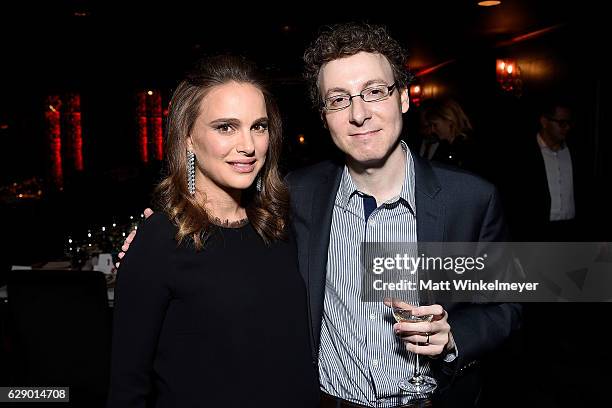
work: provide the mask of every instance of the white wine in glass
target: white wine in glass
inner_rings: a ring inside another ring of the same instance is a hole
[[[400,388],[412,394],[418,395],[431,394],[435,389],[437,385],[436,380],[421,373],[419,354],[415,354],[415,363],[413,375],[409,378],[401,380],[399,384]],[[412,311],[415,307],[406,302],[407,299],[392,297],[391,300],[393,316],[398,323],[407,322],[411,323],[426,322],[432,321],[433,314],[419,316],[415,316]]]
[[[412,309],[398,306],[397,308],[394,304],[393,309],[393,315],[395,319],[398,323],[405,322],[417,323],[418,322],[425,322],[423,321],[429,322],[433,320],[433,315],[428,315],[416,316],[412,314]]]

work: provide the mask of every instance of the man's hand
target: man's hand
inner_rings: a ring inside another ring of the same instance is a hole
[[[125,254],[128,250],[130,245],[134,238],[138,230],[134,230],[130,232],[130,233],[126,238],[121,248],[122,252],[119,252],[118,257],[120,259],[122,259],[125,255]],[[147,218],[151,215],[153,214],[153,210],[151,208],[147,208],[144,210],[144,214],[145,218]],[[115,263],[116,268],[119,268],[120,264],[120,262]]]
[[[410,322],[406,322],[396,323],[393,327],[395,334],[400,337],[405,344],[407,350],[414,353],[435,357],[454,348],[454,343],[450,332],[451,328],[447,320],[448,315],[441,305],[436,304],[432,305],[415,307],[411,312],[412,315],[417,316],[433,315],[432,321]],[[385,305],[391,307],[391,300],[385,300]]]

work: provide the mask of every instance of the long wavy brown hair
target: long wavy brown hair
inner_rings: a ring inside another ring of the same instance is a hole
[[[278,169],[278,162],[282,147],[282,122],[276,102],[265,86],[253,63],[239,56],[222,55],[201,59],[179,84],[172,97],[169,109],[166,145],[167,159],[167,175],[156,188],[157,204],[178,228],[176,238],[179,244],[186,238],[192,237],[196,250],[202,250],[207,239],[216,227],[213,223],[202,201],[189,194],[187,183],[187,140],[199,115],[202,100],[212,88],[229,82],[246,83],[257,87],[264,96],[268,121],[269,145],[265,163],[260,172],[262,186],[262,190],[258,192],[254,185],[242,192],[241,203],[245,208],[250,224],[268,245],[272,241],[285,239],[288,222],[289,202],[288,190],[280,176]],[[205,195],[206,191],[199,191]]]

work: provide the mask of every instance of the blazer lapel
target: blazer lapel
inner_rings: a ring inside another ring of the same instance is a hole
[[[429,162],[421,158],[417,155],[413,155],[415,171],[415,199],[417,219],[417,241],[422,242],[439,242],[444,241],[444,207],[438,195],[441,189],[440,183],[437,179]]]
[[[314,188],[312,193],[312,215],[310,229],[308,263],[308,294],[313,333],[313,340],[315,345],[314,354],[318,355],[323,309],[323,304],[325,293],[325,284],[328,250],[330,238],[331,226],[334,204],[342,173],[342,167],[337,167],[334,171],[330,171],[326,177],[321,179],[321,183]]]
[[[415,166],[415,197],[417,220],[417,243],[440,242],[445,241],[445,235],[444,224],[445,220],[444,211],[444,205],[439,194],[441,187],[439,182],[433,171],[431,164],[427,161],[413,154]],[[445,310],[449,310],[452,306],[446,302],[439,302]],[[429,256],[440,256],[442,253],[431,253],[430,251]],[[420,254],[423,249],[421,244],[418,245]]]

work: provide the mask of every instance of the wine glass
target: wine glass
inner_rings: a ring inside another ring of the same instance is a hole
[[[411,322],[413,323],[427,321],[432,321],[434,315],[430,315],[415,316],[411,311],[418,306],[429,305],[433,304],[431,291],[423,290],[418,291],[416,290],[409,291],[405,290],[393,291],[390,299],[393,316],[398,323],[405,322]],[[415,358],[414,369],[411,377],[403,379],[399,382],[399,388],[412,394],[426,396],[434,391],[437,385],[435,379],[422,373],[421,371],[420,358],[419,354],[415,354]]]

